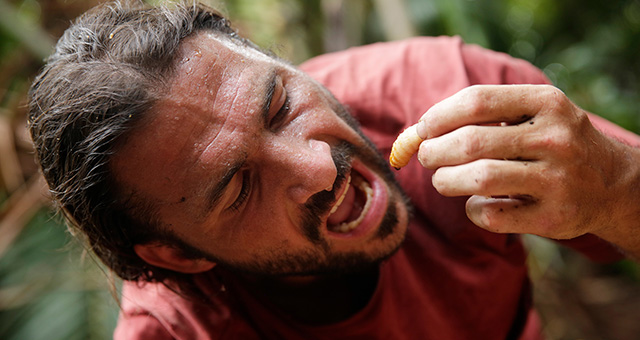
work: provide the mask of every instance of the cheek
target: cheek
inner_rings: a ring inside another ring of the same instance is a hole
[[[302,229],[300,226],[302,218],[301,206],[284,200],[281,195],[271,195],[270,197],[261,201],[262,205],[259,207],[249,207],[246,217],[236,227],[237,231],[235,236],[244,240],[244,242],[257,246],[272,247],[278,244],[286,244],[293,247],[297,244],[304,243],[305,239],[302,235]]]
[[[347,110],[343,108],[338,110],[337,109],[336,115],[341,119],[350,127],[362,136],[363,134],[360,128],[360,125],[358,121],[351,114],[346,111]]]
[[[259,202],[269,202],[269,204],[249,204],[241,214],[241,218],[236,220],[223,221],[218,223],[214,230],[206,235],[210,242],[216,244],[219,251],[226,253],[232,253],[239,249],[244,249],[245,252],[251,253],[254,248],[262,248],[279,240],[291,238],[294,232],[294,228],[290,216],[293,211],[289,211],[283,203],[278,203],[280,200],[272,196],[266,200],[259,199]]]

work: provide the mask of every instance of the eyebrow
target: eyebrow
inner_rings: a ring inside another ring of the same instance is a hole
[[[247,153],[244,153],[243,157],[237,160],[227,167],[227,170],[217,183],[208,191],[206,211],[209,212],[218,204],[226,188],[237,172],[241,169],[245,162],[247,157]],[[269,110],[273,97],[277,83],[277,73],[274,67],[272,68],[265,84],[265,94],[261,109],[261,115],[264,122],[267,121]]]

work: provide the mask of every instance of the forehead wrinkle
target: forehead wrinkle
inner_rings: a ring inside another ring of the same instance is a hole
[[[205,214],[213,210],[215,206],[219,204],[226,188],[235,175],[244,165],[248,156],[247,150],[239,150],[240,157],[233,157],[236,155],[229,154],[231,160],[219,166],[225,168],[222,176],[208,190],[206,196],[206,201]],[[271,68],[269,72],[269,76],[265,82],[262,82],[264,90],[262,92],[265,98],[262,102],[260,116],[261,118],[265,116],[264,109],[268,109],[270,101],[276,85],[277,75],[275,68]],[[208,150],[216,147],[216,139],[225,130],[222,128],[229,119],[230,114],[215,114],[214,112],[213,116],[217,116],[223,120],[219,123],[221,127],[216,133],[200,156],[201,158]],[[229,110],[235,111],[239,109],[235,103],[242,98],[239,94],[242,89],[239,85],[235,90],[234,99],[230,105]],[[233,134],[237,129],[232,125],[232,130],[224,133]],[[242,78],[241,74],[237,79]],[[248,103],[244,107],[252,104]],[[249,113],[250,107],[247,111]]]
[[[229,112],[237,111],[236,103],[239,99],[238,93],[240,92],[240,88],[236,87],[233,97],[233,101],[228,105],[216,105],[220,99],[225,99],[216,95],[216,103],[212,106],[211,118],[219,128],[215,132],[214,134],[209,137],[209,142],[198,158],[201,159],[206,155],[208,156],[211,152],[215,152],[215,147],[218,146],[216,142],[218,138],[225,130],[225,126],[232,116]],[[238,129],[234,124],[235,118],[231,123],[231,130],[227,132],[224,132],[230,135],[234,134]],[[226,68],[223,72],[226,72]],[[224,106],[222,108],[218,106]]]
[[[255,111],[252,107],[254,105],[254,101],[253,95],[261,95],[255,91],[242,91],[245,89],[244,82],[245,75],[247,72],[251,75],[251,68],[243,68],[238,76],[233,79],[236,82],[232,100],[229,106],[229,110],[232,112],[241,112],[241,115],[233,115],[242,118],[245,123],[250,120],[246,118],[253,118]],[[249,77],[248,83],[253,84],[257,79]],[[242,102],[239,105],[238,102]]]
[[[239,116],[250,119],[242,119],[243,125],[246,126],[248,122],[256,118],[255,111],[250,108],[253,106],[254,101],[250,101],[244,104],[244,111],[235,104],[242,99],[242,94],[238,95],[242,90],[242,86],[237,86],[233,96],[233,100],[230,104],[228,110],[221,110],[214,107],[212,116],[219,118],[219,125],[220,127],[212,137],[210,142],[205,149],[203,154],[207,152],[210,148],[215,147],[215,141],[220,134],[223,133],[224,127],[231,115],[227,112],[223,113],[219,111],[228,111],[233,112],[242,110],[245,114]],[[269,106],[270,106],[277,82],[277,71],[275,67],[271,67],[268,72],[269,76],[262,82],[264,91],[259,91],[263,93],[263,99],[259,110],[261,121],[264,122],[268,114]],[[237,129],[234,125],[230,131],[225,133],[231,134],[235,133]],[[242,78],[242,74],[235,78],[238,79]],[[225,67],[225,73],[228,67]]]
[[[213,96],[213,102],[211,106],[211,111],[209,114],[210,120],[218,127],[212,135],[208,136],[209,142],[200,154],[198,159],[202,158],[206,155],[210,154],[216,145],[216,141],[224,129],[230,116],[228,112],[233,108],[233,104],[237,95],[237,88],[234,97],[234,101],[229,105],[224,105],[219,102],[225,98],[225,95],[220,96],[220,91],[223,86],[225,78],[233,76],[228,76],[231,68],[227,62],[222,68],[222,72],[215,72],[214,69],[215,65],[219,64],[219,60],[217,57],[211,64],[207,73],[207,75],[217,73],[216,82],[213,86],[215,94],[211,93]],[[206,128],[211,129],[210,124],[208,124]]]
[[[244,58],[251,60],[267,61],[271,63],[273,59],[263,55],[256,55],[244,49],[223,44],[228,48],[237,52],[242,60],[224,60],[217,57],[209,66],[205,78],[212,74],[216,73],[217,84],[212,84],[216,89],[215,102],[211,107],[211,115],[219,128],[209,134],[209,141],[197,158],[205,160],[212,159],[211,155],[216,155],[216,162],[212,163],[213,177],[207,184],[202,192],[205,199],[203,217],[214,210],[223,196],[227,187],[235,175],[245,164],[249,151],[245,148],[250,144],[250,140],[235,140],[235,144],[224,147],[219,141],[222,135],[242,134],[243,130],[251,124],[263,121],[271,101],[277,81],[277,74],[275,65],[269,65],[267,70],[257,74],[250,72],[254,79],[248,79],[247,73],[253,69],[252,62],[245,63]],[[256,84],[254,91],[247,91],[242,80],[248,80],[246,84]],[[220,92],[224,86],[229,90],[225,95]],[[216,65],[221,66],[222,70],[214,71]]]

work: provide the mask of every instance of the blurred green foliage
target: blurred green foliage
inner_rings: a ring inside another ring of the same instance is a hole
[[[459,35],[465,41],[527,60],[543,70],[554,84],[567,93],[569,97],[586,110],[601,115],[632,131],[640,132],[640,60],[637,56],[640,44],[640,0],[600,1],[508,0],[502,1],[480,0],[415,0],[389,1],[404,8],[405,16],[386,18],[396,25],[409,25],[412,33],[418,35]],[[248,0],[226,1],[226,9],[241,30],[264,47],[276,47],[275,51],[295,62],[300,62],[318,54],[351,46],[389,40],[389,30],[384,28],[385,16],[396,14],[379,10],[381,1],[358,0],[344,1],[333,0],[319,1],[273,0],[257,2]]]
[[[640,0],[599,1],[595,0],[501,0],[230,0],[225,2],[212,0],[208,1],[230,16],[238,29],[256,42],[297,63],[319,54],[373,42],[404,38],[413,35],[460,35],[465,41],[525,59],[542,69],[553,82],[581,107],[607,118],[635,132],[640,132],[640,60],[637,56],[640,43]],[[115,324],[118,306],[111,296],[107,276],[90,258],[83,259],[81,247],[71,242],[63,227],[45,211],[35,216],[7,251],[0,255],[0,339],[108,339]],[[101,1],[59,0],[0,0],[0,113],[23,125],[24,117],[24,93],[42,63],[44,57],[72,18]],[[611,269],[637,277],[637,265],[624,262]],[[12,192],[0,187],[0,205],[6,202]],[[25,179],[36,171],[27,166]],[[556,255],[547,258],[557,261],[557,250],[549,250]],[[23,105],[13,105],[19,99]]]
[[[0,261],[0,302],[0,338],[4,340],[45,339],[109,339],[115,326],[117,305],[106,283],[106,276],[90,258],[83,261],[80,250],[77,246],[69,246],[69,237],[61,230],[61,226],[46,213],[42,212],[36,215],[11,248],[5,253]]]

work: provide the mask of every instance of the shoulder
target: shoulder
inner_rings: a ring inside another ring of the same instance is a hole
[[[461,39],[454,37],[418,37],[400,41],[387,42],[355,47],[343,51],[326,54],[312,59],[302,64],[301,69],[329,89],[338,100],[345,105],[361,124],[365,133],[381,148],[392,142],[394,137],[432,105],[456,92],[468,84],[460,53]]]
[[[363,95],[371,97],[378,96],[382,93],[390,93],[398,89],[402,89],[437,85],[441,87],[454,89],[460,85],[460,80],[466,78],[462,65],[463,61],[460,51],[463,44],[460,38],[454,37],[418,37],[405,40],[379,43],[350,48],[346,50],[322,55],[311,59],[301,65],[301,69],[326,86],[339,98],[348,100],[357,94],[360,99]],[[441,91],[446,92],[446,88]]]
[[[121,310],[117,327],[114,333],[114,339],[219,339],[232,338],[239,333],[245,334],[252,332],[245,321],[219,291],[208,291],[217,286],[208,282],[201,282],[206,288],[202,292],[205,299],[180,294],[160,283],[143,283],[124,281],[121,296]]]
[[[167,299],[166,287],[158,284],[123,281],[121,300],[121,309],[117,327],[114,333],[114,339],[145,339],[149,338],[158,339],[174,339],[175,337],[170,330],[171,316],[166,314],[176,310],[172,308],[171,298]]]
[[[342,51],[326,54],[313,58],[302,64],[300,68],[325,86],[344,104],[348,106],[365,127],[370,123],[365,120],[371,119],[376,127],[385,126],[391,134],[395,134],[414,122],[431,106],[468,86],[476,84],[488,84],[549,83],[541,71],[528,62],[511,57],[506,54],[489,50],[478,46],[465,44],[460,37],[417,37],[401,41],[387,42],[355,47]]]
[[[439,36],[441,37],[415,37],[397,41],[383,42],[379,42],[360,46],[356,46],[340,51],[324,54],[310,59],[299,66],[307,72],[313,72],[332,64],[338,64],[355,60],[362,61],[386,61],[394,63],[394,59],[401,58],[408,53],[416,53],[427,56],[444,55],[452,55],[457,54],[464,42],[458,37]]]
[[[470,84],[549,84],[550,82],[542,71],[527,61],[512,57],[506,53],[498,52],[486,49],[479,46],[470,44],[461,46],[461,51],[462,61],[469,79]]]
[[[439,36],[441,37],[416,37],[400,41],[384,42],[350,48],[343,51],[325,54],[311,59],[300,65],[301,69],[324,84],[335,87],[336,83],[344,85],[345,80],[365,83],[369,80],[384,75],[385,80],[400,79],[440,86],[446,89],[457,90],[460,85],[466,85],[494,83],[549,83],[541,71],[526,61],[512,57],[507,54],[486,49],[477,45],[465,44],[460,37]]]

